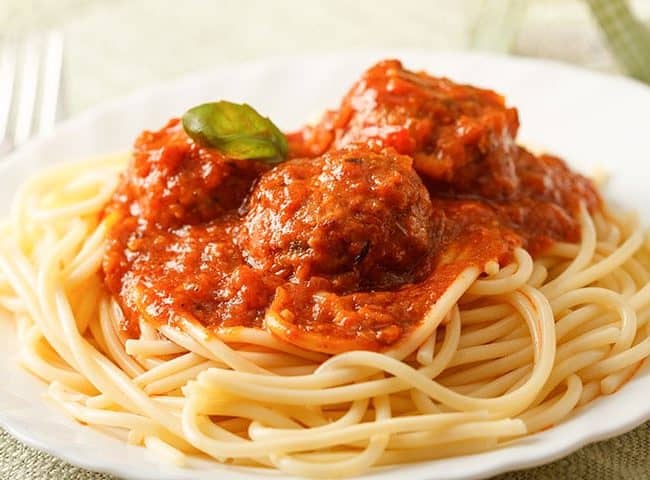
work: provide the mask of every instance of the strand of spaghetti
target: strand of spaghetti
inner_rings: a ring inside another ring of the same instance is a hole
[[[183,396],[156,395],[153,399],[154,401],[171,409],[176,410],[180,413],[185,400]],[[88,397],[85,401],[86,406],[94,408],[98,408],[115,409],[120,407],[113,403],[109,398],[102,394],[97,396]]]
[[[46,224],[39,225],[38,230],[43,230],[42,239],[38,238],[38,232],[34,232],[37,239],[34,243],[34,248],[30,260],[35,265],[41,265],[47,260],[53,250],[58,250],[59,262],[58,269],[61,270],[66,265],[72,261],[77,251],[83,243],[85,238],[92,231],[92,225],[80,218],[75,218],[69,222],[65,222],[60,225]],[[76,230],[78,227],[81,232],[79,238],[75,239],[73,244],[68,237],[65,242],[60,242],[60,238],[65,238],[67,233],[71,230]],[[25,246],[21,247],[25,250]]]
[[[623,383],[630,379],[638,369],[640,366],[641,362],[636,362],[627,367],[626,367],[621,370],[607,376],[600,381],[601,390],[603,394],[607,395],[613,393],[621,387]]]
[[[497,275],[500,270],[500,266],[497,260],[490,260],[485,263],[483,267],[483,271],[489,276]]]
[[[417,351],[416,358],[418,362],[422,365],[430,365],[433,361],[435,349],[436,341],[437,330],[434,330],[433,332],[427,339],[420,347]]]
[[[584,384],[581,396],[578,402],[577,407],[582,406],[588,403],[597,397],[601,392],[600,386],[600,382],[595,381],[591,381]]]
[[[626,263],[619,268],[613,271],[610,275],[618,285],[618,288],[614,291],[617,291],[623,298],[627,298],[633,294],[637,291],[637,286],[634,280],[630,274],[626,271],[625,266],[629,263],[629,259]]]
[[[154,402],[146,393],[136,386],[126,374],[88,344],[86,340],[81,337],[76,330],[67,299],[61,290],[57,289],[55,296],[56,311],[59,318],[65,334],[69,341],[71,349],[79,365],[79,370],[101,391],[117,404],[128,410],[134,410],[153,419],[169,431],[180,438],[181,432],[180,421],[174,416]]]
[[[67,206],[55,208],[43,209],[32,208],[25,212],[32,221],[41,222],[54,221],[64,219],[81,217],[91,212],[100,211],[112,196],[117,186],[117,179],[107,179],[104,183],[94,197],[81,200]]]
[[[305,358],[295,357],[291,355],[286,355],[282,352],[290,349],[283,349],[270,353],[239,350],[237,352],[244,360],[253,363],[259,367],[277,367],[304,366],[304,362]],[[174,344],[183,346],[184,350],[197,352],[206,358],[213,359],[215,366],[226,367],[228,366],[214,354],[194,340],[193,338],[169,326],[161,326],[160,329]]]
[[[431,363],[419,369],[423,374],[430,378],[434,378],[447,368],[454,354],[458,349],[461,333],[461,321],[460,312],[458,306],[454,306],[448,314],[449,320],[445,328],[445,333],[442,343],[439,348],[436,348],[437,352],[432,359]]]
[[[646,284],[646,285],[633,295],[629,299],[630,305],[637,311],[649,305],[650,305],[650,284]]]
[[[370,437],[367,447],[361,452],[349,458],[324,464],[320,462],[312,462],[295,458],[289,455],[270,454],[270,461],[285,473],[304,476],[324,478],[331,477],[332,468],[336,471],[337,475],[348,476],[355,476],[365,471],[378,461],[385,450],[390,437],[384,432]],[[391,418],[391,410],[389,401],[387,396],[380,396],[373,399],[375,410],[375,422]]]
[[[99,318],[99,322],[106,345],[107,351],[114,362],[132,378],[136,377],[144,373],[145,369],[135,361],[123,348],[123,346],[116,334],[113,323],[110,317],[108,300],[105,298],[100,301]]]
[[[416,408],[419,412],[425,414],[429,414],[440,413],[440,408],[426,395],[418,389],[412,389],[408,392],[410,392],[411,400]]]
[[[29,243],[26,240],[26,228],[34,224],[24,221],[27,217],[26,212],[29,203],[27,199],[30,193],[40,187],[61,183],[65,177],[72,168],[69,166],[61,166],[57,168],[51,168],[48,172],[44,172],[27,180],[17,191],[12,204],[10,219],[12,236],[18,245],[24,245]]]
[[[577,256],[580,249],[580,245],[579,244],[556,241],[543,252],[545,257],[562,257],[566,259],[571,259]]]
[[[493,438],[477,438],[479,439],[465,440],[436,446],[435,449],[428,447],[414,449],[386,450],[382,456],[377,461],[376,466],[391,465],[395,465],[422,461],[481,452],[496,448],[498,444],[497,440]],[[294,454],[294,456],[315,462],[320,461],[324,462],[344,459],[349,457],[352,454],[343,452],[326,452],[324,453],[304,453]]]
[[[559,340],[563,340],[567,337],[571,339],[570,333],[574,331],[591,320],[604,313],[603,306],[601,305],[587,305],[578,309],[571,311],[558,320],[556,324],[556,335]],[[613,323],[615,319],[614,315],[609,315],[613,321],[607,323]]]
[[[21,360],[22,364],[35,374],[49,382],[59,381],[69,387],[81,392],[90,394],[95,392],[95,388],[89,383],[85,377],[76,371],[57,367],[53,365],[41,356],[38,352],[36,345],[42,338],[42,333],[38,327],[35,326],[31,329],[31,333],[25,336],[21,342],[20,349]]]
[[[537,289],[540,289],[548,277],[549,273],[546,267],[545,267],[539,263],[535,262],[533,266],[533,271],[527,283],[530,286]]]
[[[419,326],[411,333],[407,339],[398,343],[385,351],[385,355],[399,360],[403,359],[412,353],[428,338],[457,303],[459,298],[476,279],[480,273],[476,267],[470,267],[461,272],[452,283],[430,308],[425,314],[423,319]]]
[[[166,361],[165,359],[157,358],[141,358],[136,360],[146,369],[149,369],[154,368],[161,365],[162,364]]]
[[[112,410],[121,408],[104,394],[88,397],[85,401],[86,406],[91,408]]]
[[[81,334],[84,335],[90,323],[95,320],[98,314],[98,306],[101,294],[101,287],[98,282],[87,283],[83,295],[68,286],[67,284],[68,294],[71,299],[78,298],[77,305],[73,307],[78,328]]]
[[[492,305],[474,308],[473,309],[463,310],[460,312],[463,325],[467,326],[477,324],[492,322],[505,317],[512,313],[513,309],[509,304],[505,303]]]
[[[205,362],[205,358],[192,352],[188,352],[188,353],[171,360],[165,362],[159,366],[151,369],[145,372],[139,376],[133,379],[133,382],[141,386],[144,386],[184,370],[188,369]]]
[[[221,332],[217,335],[224,341],[230,343],[240,343],[263,346],[276,351],[280,351],[316,362],[320,362],[326,359],[328,355],[317,352],[309,351],[282,341],[267,331],[244,327],[239,327],[230,329],[232,333]]]
[[[617,292],[620,292],[620,285],[617,278],[613,274],[609,274],[601,278],[594,282],[593,286]]]
[[[205,434],[218,440],[235,443],[244,444],[248,442],[247,440],[233,433],[224,427],[221,426],[222,422],[215,422],[207,416],[197,416],[196,421],[202,434]],[[222,459],[219,461],[226,461],[228,457],[216,457]],[[259,461],[259,459],[255,457],[255,461]],[[250,422],[247,418],[246,422]],[[269,463],[265,461],[267,465]]]
[[[368,409],[369,399],[362,399],[353,402],[348,410],[341,417],[334,421],[320,426],[311,428],[310,432],[317,432],[333,430],[344,427],[360,423]],[[265,426],[258,422],[253,422],[250,426],[248,432],[252,440],[271,438],[276,435],[281,434],[283,435],[302,434],[303,429],[293,430],[273,428]],[[387,398],[385,395],[380,397]]]
[[[628,349],[633,342],[636,331],[636,315],[633,309],[617,294],[608,290],[593,288],[584,288],[577,290],[573,290],[554,299],[551,304],[555,312],[562,311],[576,304],[583,303],[588,301],[597,302],[608,307],[614,306],[618,309],[621,320],[621,328],[619,336],[616,341],[613,352],[614,353]],[[576,348],[580,344],[570,343]],[[585,341],[581,336],[577,340]],[[607,333],[613,333],[613,330]]]
[[[529,335],[527,327],[525,324],[520,322],[518,326],[511,331],[506,334],[495,339],[495,341],[506,341],[527,338]]]
[[[254,351],[238,350],[239,353],[245,358],[264,368],[299,368],[313,365],[318,363],[313,363],[305,359],[286,354],[281,351],[271,352],[262,352]]]
[[[241,372],[237,372],[243,381],[253,384],[268,385],[273,385],[284,388],[311,389],[323,388],[352,382],[369,376],[368,370],[340,368],[333,372],[323,372],[316,375],[301,376],[285,378],[276,376],[258,375]],[[422,369],[423,374],[432,377],[437,376],[446,366],[456,350],[461,329],[460,318],[457,308],[453,308],[450,319],[446,327],[443,343],[431,365],[427,366]],[[367,381],[367,386],[378,386],[383,385],[387,394],[408,388],[397,379],[384,379]]]
[[[597,263],[593,264],[581,271],[576,273],[569,278],[564,279],[562,283],[553,285],[549,287],[550,283],[542,287],[541,291],[549,298],[554,298],[562,291],[566,291],[583,287],[592,283],[604,275],[619,267],[629,259],[640,246],[643,240],[643,236],[639,230],[636,230],[618,249],[609,256]]]
[[[124,345],[126,353],[131,356],[150,357],[179,354],[188,352],[186,349],[168,340],[153,340],[131,339],[127,339]]]
[[[265,385],[276,386],[283,389],[291,388],[296,389],[320,389],[343,384],[358,380],[354,374],[355,370],[341,368],[331,372],[321,372],[315,375],[284,378],[276,376],[258,375],[241,372],[237,373],[241,380],[252,385]],[[445,368],[456,350],[461,327],[457,308],[453,308],[451,318],[447,326],[443,343],[431,364],[419,370],[426,376],[435,377]],[[394,393],[409,387],[396,377],[379,380],[369,380],[362,385],[370,391],[375,390],[383,394]],[[210,369],[200,375],[204,376],[209,375]],[[363,374],[359,377],[364,378],[368,376],[362,369]],[[338,387],[344,389],[348,387]]]
[[[500,267],[499,262],[495,260],[492,260],[487,263],[493,262],[497,265],[496,272],[491,275],[485,272],[489,277],[496,279],[513,276],[512,275],[516,272],[519,267],[516,262],[511,262],[503,268]]]
[[[577,353],[583,351],[597,347],[608,346],[616,343],[620,337],[620,330],[613,326],[606,326],[595,329],[585,334],[572,339],[558,346],[556,358],[556,364]]]
[[[257,422],[267,425],[271,428],[287,430],[292,429],[297,432],[303,432],[301,425],[289,417],[271,408],[249,401],[236,400],[231,402],[211,399],[207,401],[202,401],[201,406],[201,414],[209,416],[221,416],[230,417],[247,418],[253,421],[249,430],[249,437],[251,434],[251,430]]]
[[[555,344],[549,345],[549,337],[553,336],[552,322],[546,321],[544,324],[546,331],[546,336],[544,337],[542,330],[537,330],[534,314],[530,310],[526,308],[526,303],[520,295],[514,293],[511,298],[512,303],[525,317],[529,326],[533,339],[533,343],[536,345],[535,354],[536,359],[539,363],[539,345],[541,338],[546,338],[546,348],[550,348],[554,356]],[[538,310],[545,310],[546,316],[549,317],[549,305],[540,294],[533,289],[528,288],[527,293],[529,297],[535,297],[538,303]],[[548,375],[553,363],[552,358],[544,364],[542,371],[542,375]],[[330,365],[334,362],[338,362],[340,356],[325,363],[323,366]],[[452,406],[451,404],[447,403],[447,405]],[[531,382],[533,377],[531,375]]]
[[[634,211],[628,211],[622,212],[618,210],[613,211],[605,201],[602,206],[602,211],[600,215],[609,223],[615,225],[620,231],[622,236],[630,236],[632,231],[638,227],[638,214]]]
[[[525,300],[513,294],[513,306],[521,311],[529,324],[536,349],[536,366],[526,386],[515,392],[496,399],[476,399],[458,394],[427,378],[419,371],[387,356],[370,352],[349,352],[333,357],[322,365],[318,371],[350,364],[379,368],[401,379],[407,384],[422,390],[436,400],[453,408],[465,410],[473,410],[488,409],[500,412],[504,415],[517,411],[532,401],[550,373],[555,353],[553,322],[550,307],[542,296],[529,289],[527,295],[535,301],[541,318],[541,325],[537,326],[536,319],[530,310],[524,308]],[[234,377],[228,372],[212,369],[203,373],[199,378],[217,383],[220,387],[249,398],[260,396],[274,398],[277,402],[293,404],[298,400],[291,392],[263,386],[244,384],[234,381]],[[374,395],[364,391],[364,384],[359,384],[316,391],[302,391],[299,400],[303,404],[337,403]]]
[[[313,364],[309,365],[290,366],[282,367],[275,367],[267,369],[273,374],[281,376],[287,376],[308,375],[313,374],[317,368],[319,364]]]
[[[214,362],[210,361],[206,361],[199,364],[172,374],[169,374],[164,377],[144,385],[144,392],[150,395],[158,395],[170,392],[179,388],[186,384],[189,381],[195,379],[198,374],[205,370],[214,366]],[[162,364],[164,367],[165,363]]]
[[[595,349],[578,353],[557,364],[553,370],[548,382],[539,393],[536,400],[533,405],[537,405],[543,401],[560,383],[570,376],[578,372],[585,367],[596,362],[604,357],[605,353]],[[579,374],[583,379],[583,375]]]
[[[436,400],[452,408],[471,411],[486,409],[505,416],[519,412],[534,399],[551,372],[555,353],[553,323],[550,307],[541,295],[530,290],[527,294],[535,301],[541,318],[539,328],[536,324],[536,319],[521,307],[523,303],[513,302],[514,307],[521,309],[529,324],[537,352],[536,365],[525,386],[500,398],[486,399],[477,399],[458,394],[425,376],[421,372],[390,357],[372,352],[349,352],[333,357],[321,366],[320,371],[327,369],[349,364],[378,368],[399,378],[407,385],[420,389]],[[225,389],[230,392],[249,398],[272,398],[274,402],[309,405],[338,403],[375,395],[378,389],[370,389],[363,383],[322,390],[308,391],[301,391],[299,396],[285,389],[250,384],[239,381],[231,372],[211,369],[199,375],[199,381],[214,383],[216,389]],[[381,394],[389,393],[382,389]]]
[[[477,438],[477,439],[458,441],[460,442],[450,442],[449,444],[439,445],[434,449],[427,447],[420,449],[398,450],[387,450],[383,456],[377,462],[377,466],[388,465],[394,465],[443,458],[447,458],[453,456],[473,454],[497,448],[498,442],[492,438]]]
[[[170,464],[181,467],[185,465],[186,461],[186,457],[183,453],[166,442],[162,441],[159,437],[146,435],[143,440],[144,445],[154,453],[159,458],[163,461],[165,461]]]
[[[533,262],[528,252],[518,247],[514,252],[517,269],[514,274],[504,278],[476,280],[467,291],[470,295],[497,295],[513,291],[524,285],[529,279],[533,271]]]
[[[594,215],[594,222],[596,226],[599,237],[606,237],[608,238],[614,236],[620,237],[621,232],[617,224],[611,221],[616,217],[612,217],[612,213],[606,204],[602,204],[601,207],[602,212],[596,212]],[[618,233],[618,235],[614,234]]]
[[[514,436],[518,436],[527,433],[524,423],[520,420],[514,419],[502,419],[500,420],[494,420],[478,422],[470,422],[452,427],[445,431],[444,436],[436,432],[422,431],[399,434],[392,436],[389,442],[388,448],[393,449],[414,449],[426,446],[430,447],[472,439],[484,437],[489,438],[494,438]]]
[[[377,434],[385,434],[424,429],[442,431],[451,426],[463,422],[483,419],[487,417],[486,412],[443,413],[439,414],[392,418],[368,423],[363,423],[342,428],[331,431],[324,431],[312,435],[308,431],[301,435],[290,436],[237,443],[216,440],[203,434],[198,427],[197,418],[203,415],[197,408],[196,396],[190,396],[183,410],[182,417],[184,432],[187,438],[198,448],[216,457],[251,457],[273,453],[285,453],[309,450],[366,439]]]
[[[499,342],[495,342],[466,348],[458,350],[449,364],[450,367],[487,360],[495,358],[499,358],[519,350],[530,344],[530,339],[525,338],[509,340]]]
[[[240,355],[221,340],[213,336],[207,337],[205,330],[195,325],[195,323],[186,318],[177,317],[177,322],[188,335],[205,349],[210,352],[210,357],[220,361],[224,363],[234,370],[256,373],[260,373],[272,375],[272,373],[265,369],[258,366]]]
[[[504,374],[523,366],[532,364],[534,359],[533,346],[530,345],[519,351],[501,358],[481,363],[476,366],[465,368],[459,371],[444,372],[438,379],[442,384],[450,387],[469,384],[493,378],[496,376]]]
[[[502,395],[517,382],[524,379],[525,376],[529,375],[532,369],[531,365],[525,365],[505,374],[497,377],[493,380],[486,383],[479,387],[474,387],[467,393],[472,396],[484,398]]]
[[[351,404],[338,407],[332,410],[326,411],[318,406],[296,406],[282,405],[274,404],[273,408],[287,416],[294,419],[299,423],[309,428],[313,428],[323,426],[327,424],[339,416],[343,415],[349,408]]]
[[[99,271],[103,257],[103,244],[105,240],[106,232],[106,228],[103,222],[95,228],[90,236],[85,240],[83,245],[79,252],[69,264],[65,268],[61,276],[65,278],[67,283],[74,286],[78,284],[96,272]]]
[[[589,264],[596,250],[597,239],[596,234],[596,227],[583,202],[580,207],[581,241],[579,245],[579,249],[566,269],[558,276],[549,282],[543,287],[547,290],[552,290],[556,288],[560,288],[562,282],[576,273],[585,269]]]
[[[162,325],[158,328],[161,334],[172,342],[181,346],[188,351],[207,359],[210,359],[214,361],[220,366],[227,367],[227,365],[223,362],[208,349],[196,341],[190,336],[184,332],[168,325]]]
[[[36,274],[31,267],[19,249],[9,245],[6,251],[0,242],[0,267],[8,278],[32,319],[38,325],[47,341],[54,349],[73,369],[78,370],[75,360],[64,338],[60,338],[60,332],[48,322],[49,316],[43,314],[38,296],[31,286],[36,284]]]
[[[156,327],[148,323],[144,317],[140,317],[138,320],[139,333],[139,339],[146,340],[153,340],[164,339],[164,335],[162,335]],[[115,297],[111,296],[112,315],[117,325],[124,325],[124,314],[120,305]]]
[[[517,327],[521,322],[520,316],[515,313],[509,313],[506,317],[502,318],[487,326],[473,332],[461,335],[459,346],[461,348],[465,348],[485,344],[499,338]]]
[[[647,270],[643,266],[637,259],[633,257],[628,260],[622,267],[622,268],[626,270],[633,279],[636,285],[637,290],[648,284],[650,280],[650,276]]]
[[[190,452],[198,451],[189,443],[180,437],[172,435],[157,422],[145,416],[132,413],[109,410],[89,408],[64,397],[61,392],[57,391],[56,383],[53,383],[48,390],[49,395],[74,418],[85,423],[99,425],[129,429],[135,428],[148,434],[157,436],[174,445],[178,446],[184,450]]]
[[[556,329],[558,339],[562,339],[570,331],[577,328],[590,320],[594,319],[597,314],[603,311],[601,307],[596,305],[588,305],[572,312],[558,321]],[[634,295],[630,296],[624,304],[636,312],[650,304],[650,283],[637,291]],[[601,317],[605,323],[611,323],[614,317],[608,314]],[[605,306],[609,306],[607,303],[602,301],[596,295],[594,302],[598,303]],[[565,306],[557,306],[559,310]],[[567,308],[572,305],[566,304]],[[640,323],[637,318],[637,325]],[[565,298],[570,300],[570,296]]]
[[[134,385],[126,374],[109,361],[89,344],[79,333],[68,301],[61,287],[57,287],[57,282],[53,280],[59,267],[58,260],[66,248],[71,248],[78,243],[71,241],[66,242],[61,241],[41,266],[38,273],[39,301],[43,307],[52,306],[49,311],[57,313],[51,316],[59,321],[68,344],[81,372],[101,391],[109,396],[113,401],[127,409],[133,409],[142,412],[153,418],[170,431],[180,435],[180,421],[155,403],[141,390]]]
[[[519,418],[525,422],[528,432],[532,433],[541,430],[558,422],[564,418],[575,408],[579,401],[582,394],[582,383],[580,379],[577,375],[573,374],[566,379],[567,386],[566,391],[559,399],[552,399],[537,407],[529,411],[522,414]]]
[[[90,335],[86,337],[89,343],[99,352],[106,356],[110,356],[112,354],[109,350],[101,328],[101,323],[96,317],[93,321],[89,322],[88,328]]]
[[[650,356],[650,338],[646,338],[645,340],[625,351],[619,353],[586,367],[580,372],[580,376],[584,379],[589,380],[602,377],[622,369],[626,367],[639,362]]]

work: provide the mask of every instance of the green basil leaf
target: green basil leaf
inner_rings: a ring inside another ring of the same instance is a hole
[[[239,104],[226,101],[221,101],[199,105],[190,109],[182,117],[183,128],[194,141],[204,146],[218,149],[231,158],[244,159],[256,159],[269,163],[279,163],[286,158],[288,151],[288,144],[285,136],[267,117],[263,117],[255,110],[247,104]]]

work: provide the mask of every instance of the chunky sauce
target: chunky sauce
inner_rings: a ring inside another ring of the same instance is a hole
[[[425,312],[467,266],[483,269],[488,261],[508,262],[516,246],[523,246],[535,255],[555,241],[579,241],[578,211],[581,202],[591,210],[599,208],[599,196],[589,181],[568,169],[562,160],[548,155],[536,156],[514,143],[518,127],[517,113],[496,93],[404,70],[398,61],[384,61],[369,69],[343,100],[339,110],[327,112],[319,123],[289,135],[291,159],[272,168],[260,162],[228,159],[217,150],[200,147],[188,138],[176,119],[157,132],[145,132],[137,139],[131,164],[106,211],[109,232],[104,264],[105,283],[124,307],[123,333],[137,338],[139,316],[154,324],[175,324],[180,314],[218,334],[242,327],[267,329],[286,341],[311,350],[332,353],[355,349],[384,350],[410,334],[420,323]]]

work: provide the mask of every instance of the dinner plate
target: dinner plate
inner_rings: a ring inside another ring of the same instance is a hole
[[[158,128],[168,119],[201,102],[222,98],[249,103],[287,130],[315,117],[326,107],[335,107],[345,91],[363,70],[379,59],[391,57],[401,58],[409,69],[426,69],[429,73],[496,90],[506,95],[509,104],[518,107],[522,124],[519,141],[535,148],[541,147],[564,157],[575,168],[587,174],[597,171],[608,172],[607,195],[620,204],[637,209],[644,219],[650,219],[650,158],[650,89],[628,79],[591,72],[553,62],[474,53],[430,53],[418,51],[379,51],[319,56],[268,59],[259,62],[225,66],[150,89],[122,100],[112,101],[61,125],[51,136],[32,142],[0,164],[0,217],[6,217],[15,188],[32,172],[53,164],[127,149],[141,130]],[[131,479],[189,480],[215,478],[226,480],[271,476],[267,470],[234,467],[203,460],[191,460],[189,468],[168,467],[143,448],[125,445],[109,430],[101,431],[78,424],[44,396],[45,385],[19,367],[15,333],[10,319],[4,316],[0,318],[0,424],[19,439],[79,466]],[[369,479],[407,478],[417,480],[484,478],[505,471],[529,467],[555,460],[586,444],[626,432],[650,418],[650,369],[646,368],[616,393],[596,400],[559,425],[491,452],[375,470],[363,476]]]

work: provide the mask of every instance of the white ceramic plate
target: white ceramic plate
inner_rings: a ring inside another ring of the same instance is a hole
[[[566,158],[574,167],[587,173],[601,168],[613,175],[607,193],[620,203],[638,209],[645,220],[650,219],[650,89],[626,79],[593,73],[551,62],[476,54],[405,52],[392,51],[294,58],[277,58],[250,64],[226,66],[102,106],[60,126],[53,136],[33,142],[0,166],[0,217],[6,217],[15,188],[31,172],[49,164],[127,149],[141,129],[157,129],[165,120],[202,101],[224,98],[250,103],[285,129],[296,127],[326,107],[336,105],[347,88],[365,68],[383,57],[399,57],[411,68],[504,92],[510,104],[519,108],[521,123],[520,141],[535,146],[541,146]],[[269,476],[267,471],[229,467],[209,462],[197,462],[192,470],[163,466],[144,449],[125,445],[108,434],[77,424],[44,397],[45,385],[18,367],[14,332],[10,320],[0,317],[0,425],[25,442],[77,465],[131,479],[234,479]],[[650,418],[650,370],[645,370],[612,396],[599,399],[560,425],[493,452],[373,471],[364,478],[389,479],[396,475],[413,480],[482,478],[505,471],[538,465],[560,458],[586,444],[626,432]]]

